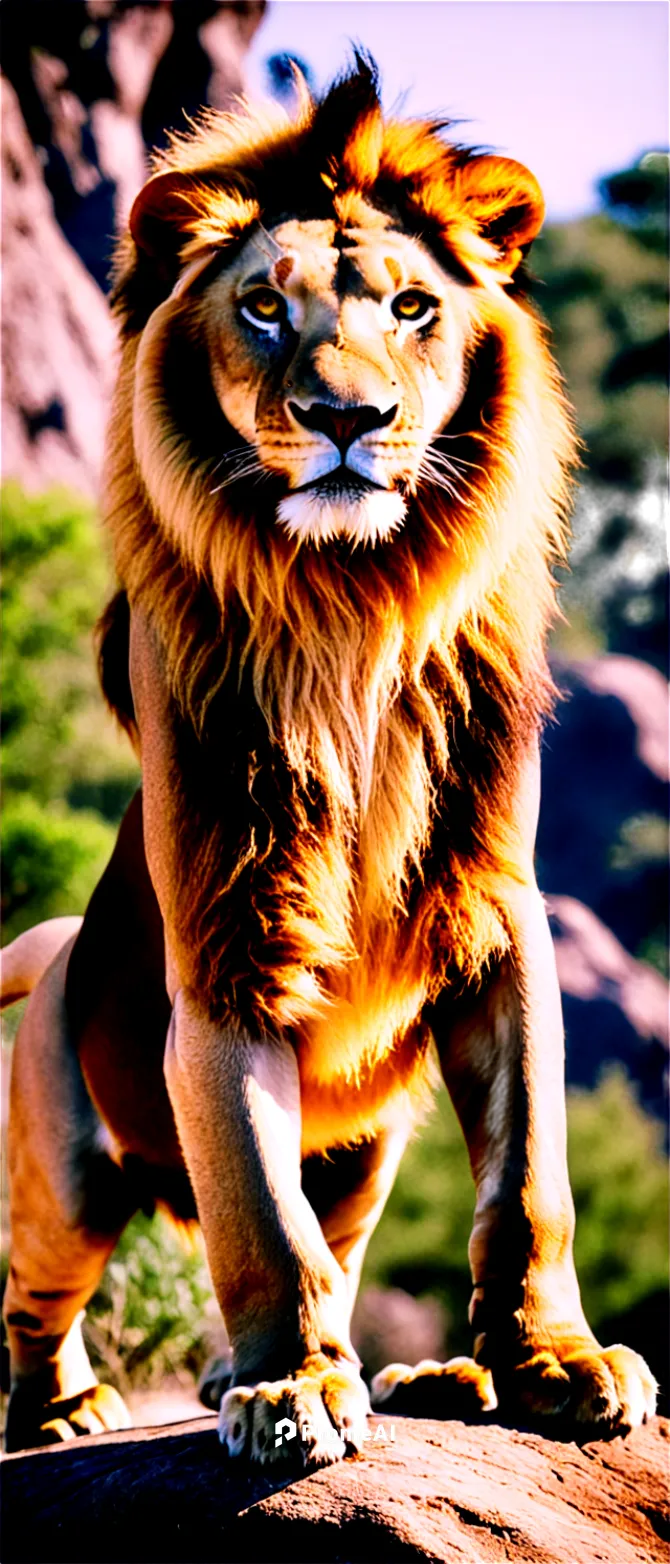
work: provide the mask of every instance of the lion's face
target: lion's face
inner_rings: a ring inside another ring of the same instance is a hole
[[[308,556],[330,538],[376,544],[375,562],[399,551],[429,556],[426,529],[465,539],[463,557],[469,567],[478,551],[472,528],[491,515],[493,470],[500,466],[502,490],[511,492],[515,480],[504,453],[532,441],[539,414],[525,388],[546,376],[540,334],[516,297],[520,262],[542,221],[542,196],[530,171],[511,161],[446,144],[436,123],[384,121],[373,78],[363,72],[343,80],[319,106],[306,101],[296,121],[213,115],[190,137],[176,139],[132,206],[129,238],[119,252],[115,298],[129,347],[127,378],[133,380],[133,454],[142,483],[168,540],[213,580],[228,570],[238,517],[246,523],[247,559],[258,536],[263,559]],[[470,497],[478,483],[485,493],[480,507]],[[534,356],[531,379],[522,367]],[[494,545],[507,531],[496,527]]]
[[[290,534],[318,542],[339,535],[358,542],[383,539],[402,523],[408,498],[430,466],[429,441],[446,425],[462,398],[471,333],[465,287],[445,272],[418,241],[393,229],[389,220],[368,207],[360,226],[342,231],[334,221],[288,219],[270,231],[255,230],[233,262],[207,287],[201,306],[214,386],[223,414],[244,443],[221,468],[251,474],[255,468],[278,475],[287,488],[277,510],[278,520]]]

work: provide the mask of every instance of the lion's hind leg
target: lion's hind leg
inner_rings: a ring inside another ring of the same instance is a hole
[[[135,1205],[126,1177],[103,1148],[100,1121],[92,1106],[68,1033],[63,990],[72,940],[56,958],[33,993],[15,1044],[12,1072],[9,1133],[11,1252],[4,1308],[10,1351],[12,1384],[5,1441],[8,1451],[129,1425],[130,1420],[122,1399],[111,1387],[98,1384],[87,1355],[81,1333],[82,1312]]]
[[[464,1355],[442,1362],[426,1359],[413,1366],[397,1363],[388,1365],[373,1378],[371,1385],[371,1404],[375,1411],[391,1410],[393,1415],[453,1420],[474,1421],[499,1406],[490,1371]]]

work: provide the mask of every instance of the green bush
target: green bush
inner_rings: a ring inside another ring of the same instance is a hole
[[[3,554],[2,609],[3,881],[2,906],[4,943],[46,916],[82,912],[114,844],[114,828],[137,784],[137,768],[126,740],[118,736],[98,690],[92,641],[93,627],[112,586],[95,515],[88,503],[61,490],[29,497],[14,483],[2,489]]]
[[[643,659],[667,674],[667,503],[668,155],[649,152],[634,166],[600,182],[604,211],[572,221],[545,226],[530,255],[533,297],[550,325],[553,344],[576,415],[584,464],[573,519],[573,539],[569,572],[561,572],[561,604],[566,617],[554,630],[554,650],[561,656],[585,659],[603,650]],[[659,930],[646,952],[662,970],[667,969],[667,929],[659,908]]]
[[[6,943],[27,926],[53,916],[83,912],[91,893],[111,853],[115,838],[115,831],[93,811],[72,811],[62,804],[42,805],[28,795],[8,800],[3,812],[1,837],[3,868],[2,901],[3,936]]]
[[[166,1375],[184,1373],[197,1377],[209,1355],[212,1323],[218,1317],[199,1233],[180,1235],[160,1213],[152,1219],[139,1213],[130,1223],[119,1243],[86,1313],[85,1336],[91,1359],[103,1380],[114,1383],[120,1392],[157,1385]]]

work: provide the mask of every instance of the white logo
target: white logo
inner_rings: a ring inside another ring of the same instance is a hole
[[[374,1430],[367,1428],[363,1436],[364,1442],[372,1442],[376,1444],[394,1443],[396,1439],[395,1423],[390,1424],[388,1434],[384,1424],[380,1422]],[[296,1437],[298,1430],[295,1422],[286,1417],[275,1423],[275,1448],[280,1447],[284,1441],[288,1442]],[[341,1442],[346,1444],[346,1430],[338,1430],[333,1424],[326,1435],[326,1439],[333,1442],[339,1446]],[[301,1424],[300,1435],[302,1442],[309,1442],[312,1438],[312,1425],[306,1421]]]
[[[275,1447],[279,1447],[282,1443],[284,1436],[288,1442],[297,1436],[297,1428],[294,1421],[286,1417],[275,1423]]]

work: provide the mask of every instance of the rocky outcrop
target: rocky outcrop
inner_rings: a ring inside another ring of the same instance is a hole
[[[352,1341],[371,1377],[391,1362],[408,1361],[416,1363],[425,1358],[443,1358],[447,1333],[446,1310],[436,1297],[417,1298],[401,1288],[385,1288],[369,1287],[358,1294],[352,1318]]]
[[[607,655],[578,662],[557,664],[553,671],[563,697],[545,734],[542,762],[542,800],[537,845],[538,877],[550,907],[566,1026],[567,1079],[570,1084],[592,1086],[606,1062],[619,1060],[637,1084],[644,1106],[665,1117],[667,1096],[669,986],[661,975],[637,954],[666,946],[668,893],[667,825],[668,803],[668,685],[656,668],[629,657]]]
[[[2,251],[3,283],[2,340],[2,474],[20,480],[27,489],[40,490],[58,482],[81,492],[95,494],[99,477],[105,426],[114,367],[115,333],[105,297],[61,232],[43,178],[42,167],[27,134],[14,91],[6,81],[2,81],[2,176],[3,198]]]
[[[3,178],[2,474],[38,491],[56,483],[96,496],[113,373],[114,332],[106,301],[114,239],[147,172],[149,148],[163,142],[169,128],[186,128],[186,116],[206,105],[227,109],[242,90],[244,56],[265,8],[261,0],[222,4],[212,0],[165,0],[161,5],[133,4],[131,0],[57,0],[38,5],[9,0],[3,7],[2,67],[3,74],[2,172]]]
[[[21,0],[8,0],[3,9],[2,70],[14,86],[29,135],[39,155],[57,223],[96,281],[105,289],[109,283],[109,263],[113,238],[146,174],[146,153],[163,144],[170,129],[186,130],[188,116],[196,115],[204,105],[228,110],[244,88],[244,57],[265,10],[264,0],[167,0],[158,5],[141,0],[49,0],[49,4],[27,5]]]
[[[610,1443],[561,1443],[497,1426],[370,1418],[369,1445],[362,1457],[293,1481],[278,1470],[273,1482],[225,1462],[210,1418],[175,1428],[96,1437],[50,1450],[5,1458],[2,1470],[4,1564],[112,1561],[116,1564],[196,1564],[200,1560],[321,1561],[456,1560],[471,1564],[510,1560],[523,1564],[667,1564],[670,1529],[667,1476],[668,1424],[660,1420]]]
[[[542,804],[537,845],[540,885],[546,893],[576,898],[588,906],[632,955],[665,922],[668,897],[668,865],[662,829],[668,813],[668,682],[652,665],[628,657],[605,655],[592,659],[554,664],[553,672],[562,696],[544,738],[542,764]]]
[[[662,1118],[666,1104],[670,1023],[670,989],[666,980],[651,965],[635,960],[591,910],[572,897],[556,896],[547,898],[562,997],[566,1037],[566,1074],[570,1085],[594,1087],[605,1063],[620,1062],[638,1086],[639,1097],[647,1109]]]

